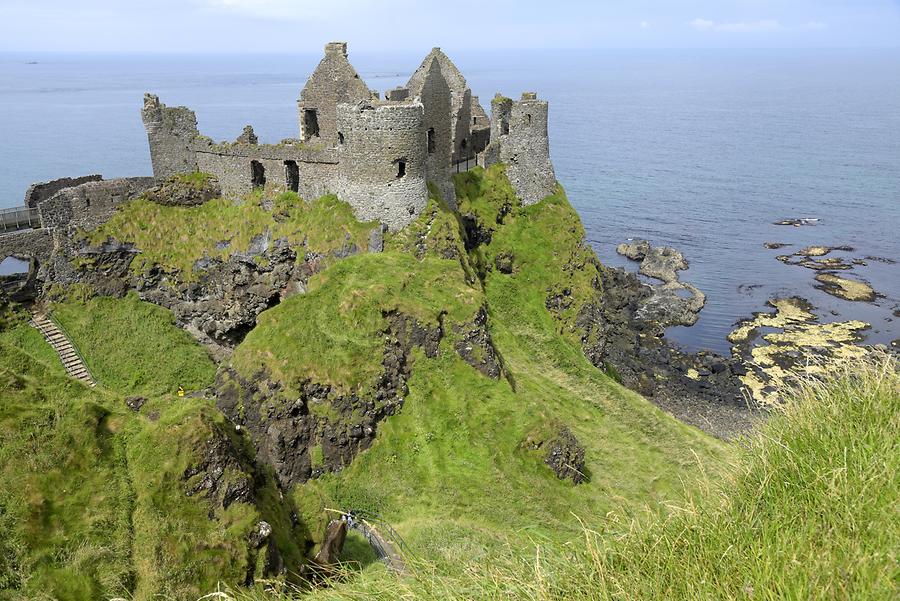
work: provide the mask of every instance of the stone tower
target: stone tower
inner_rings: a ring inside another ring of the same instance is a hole
[[[519,102],[498,95],[492,102],[491,141],[485,153],[485,166],[501,161],[507,165],[507,175],[523,205],[534,204],[557,191],[557,183],[549,152],[548,127],[548,102],[537,99],[535,92],[525,92]]]
[[[302,90],[298,102],[298,112],[301,140],[308,142],[318,142],[328,148],[338,145],[337,112],[337,105],[341,103],[355,104],[372,98],[372,93],[348,60],[346,42],[332,42],[325,45],[325,54]]]
[[[456,209],[455,190],[451,174],[453,147],[451,116],[452,97],[450,88],[437,62],[433,61],[423,80],[415,100],[421,102],[424,108],[424,127],[425,131],[427,179],[438,187],[442,198],[451,208]]]
[[[475,155],[472,150],[470,129],[471,117],[471,92],[463,75],[445,53],[439,48],[435,47],[425,58],[407,84],[412,97],[419,96],[431,70],[433,63],[437,65],[451,92],[451,108],[452,158],[453,162]]]
[[[179,173],[192,172],[198,170],[197,157],[193,147],[199,135],[195,113],[186,107],[168,107],[160,102],[158,96],[145,93],[142,118],[148,137],[154,177],[163,178]]]
[[[358,217],[363,220],[379,219],[392,230],[400,229],[414,219],[427,205],[427,179],[424,108],[420,102],[382,102],[371,100],[355,104],[340,104],[337,108],[337,125],[341,140],[338,149],[340,159],[337,191],[339,196],[353,206]]]

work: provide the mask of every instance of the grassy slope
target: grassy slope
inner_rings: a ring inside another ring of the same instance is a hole
[[[346,260],[313,279],[310,295],[295,297],[266,313],[232,359],[246,375],[265,366],[288,386],[293,378],[310,373],[355,383],[380,371],[379,311],[394,308],[397,298],[405,299],[403,310],[428,318],[442,311],[461,317],[458,300],[470,298],[465,307],[489,306],[493,340],[509,369],[509,379],[490,380],[460,360],[446,338],[437,359],[417,355],[403,412],[381,423],[376,443],[339,474],[328,475],[295,489],[295,497],[308,522],[321,525],[325,506],[377,510],[395,525],[419,553],[453,572],[456,561],[492,555],[508,543],[517,548],[529,547],[531,538],[567,539],[580,529],[576,515],[635,510],[680,496],[683,481],[692,481],[701,473],[700,462],[716,471],[726,453],[724,446],[662,414],[646,401],[619,386],[587,362],[574,335],[559,336],[559,329],[572,329],[551,316],[544,306],[548,288],[588,288],[592,277],[589,271],[568,274],[560,266],[582,251],[580,222],[562,194],[506,219],[513,236],[537,251],[521,254],[522,270],[518,276],[488,275],[486,288],[478,281],[466,286],[466,260],[437,258],[443,249],[461,247],[457,223],[456,239],[448,239],[446,224],[456,219],[444,213],[434,222],[441,227],[421,228],[430,252],[420,263],[398,250]],[[569,425],[586,448],[591,482],[577,487],[557,479],[543,463],[543,454],[527,449],[526,439],[545,440],[561,424]],[[494,170],[469,192],[487,204],[508,193],[503,172]],[[388,249],[409,248],[408,233],[389,243]],[[297,365],[298,372],[284,373],[285,365]],[[405,286],[422,278],[433,284]]]
[[[101,244],[109,237],[134,244],[141,251],[131,265],[138,273],[157,265],[168,271],[179,270],[181,279],[188,281],[197,276],[192,267],[201,258],[226,258],[232,254],[247,252],[252,239],[268,230],[272,241],[285,237],[295,247],[305,242],[307,251],[324,255],[353,245],[363,250],[367,249],[368,237],[375,224],[357,222],[348,204],[330,195],[307,203],[293,192],[285,192],[272,199],[272,211],[263,209],[261,193],[250,194],[242,200],[215,199],[198,206],[184,207],[163,206],[140,198],[121,206],[107,223],[86,235],[93,244]]]
[[[825,382],[808,382],[790,396],[784,409],[742,445],[726,477],[670,513],[632,522],[615,516],[589,515],[581,538],[566,546],[550,542],[531,554],[513,548],[491,563],[467,557],[461,569],[450,575],[428,561],[419,563],[414,577],[401,579],[376,571],[317,594],[321,599],[523,599],[546,600],[598,599],[896,599],[900,542],[900,445],[896,435],[900,425],[900,374],[896,360],[881,359],[834,374]],[[238,600],[264,598],[250,594],[237,594]]]
[[[203,443],[216,432],[226,432],[223,418],[208,400],[176,397],[172,392],[180,384],[201,388],[209,385],[215,369],[204,350],[173,324],[169,312],[133,298],[79,300],[73,297],[53,303],[54,315],[60,317],[102,382],[93,390],[65,377],[55,353],[17,324],[0,333],[0,491],[0,599],[95,599],[123,596],[140,600],[162,595],[177,599],[198,597],[221,580],[239,584],[254,567],[247,564],[246,534],[261,518],[276,526],[285,560],[297,564],[302,533],[290,541],[289,518],[272,485],[264,485],[254,506],[238,503],[215,511],[216,521],[209,520],[210,504],[201,497],[186,498],[181,477],[188,465],[203,460]],[[151,397],[139,416],[124,407],[123,396],[137,392]]]
[[[93,374],[106,388],[126,394],[155,395],[176,392],[179,385],[189,391],[204,389],[212,384],[216,368],[204,349],[187,333],[176,327],[171,313],[166,309],[142,301],[133,293],[121,299],[102,297],[79,299],[73,295],[50,306],[52,314],[73,338]]]

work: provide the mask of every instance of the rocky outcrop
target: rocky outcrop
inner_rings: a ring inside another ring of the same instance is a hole
[[[221,428],[213,428],[211,436],[204,442],[199,454],[199,459],[187,467],[182,476],[187,496],[200,496],[210,500],[210,518],[214,519],[215,508],[227,509],[233,502],[252,503],[254,499],[254,468],[252,462],[238,451],[236,445]]]
[[[492,379],[498,379],[502,372],[501,362],[492,342],[488,325],[488,316],[486,308],[482,307],[471,322],[464,324],[454,325],[453,329],[456,339],[454,347],[459,356],[470,365]]]
[[[143,193],[144,198],[158,204],[170,206],[192,206],[202,204],[212,199],[221,197],[222,192],[218,182],[215,178],[198,176],[194,177],[186,176],[173,176]]]
[[[570,479],[574,484],[579,484],[587,480],[585,465],[585,451],[569,428],[563,426],[554,438],[546,444],[547,450],[545,462],[553,471],[560,480]]]
[[[339,519],[337,520],[331,520],[326,528],[325,536],[320,548],[313,561],[319,567],[323,568],[331,566],[335,566],[339,563],[347,533],[347,522]]]

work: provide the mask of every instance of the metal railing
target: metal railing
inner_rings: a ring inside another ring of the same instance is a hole
[[[0,233],[10,232],[40,227],[40,219],[38,209],[26,207],[16,207],[7,209],[0,209]]]

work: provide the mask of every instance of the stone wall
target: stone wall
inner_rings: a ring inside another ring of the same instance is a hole
[[[471,92],[463,75],[459,70],[440,48],[435,47],[425,58],[419,67],[409,80],[407,86],[412,97],[420,95],[422,87],[433,62],[437,64],[451,91],[450,125],[453,138],[453,161],[467,154],[470,135],[469,125],[471,120]],[[467,147],[464,152],[461,148],[464,140]]]
[[[47,182],[36,183],[31,185],[28,189],[25,195],[24,204],[30,208],[37,208],[39,203],[51,197],[61,190],[89,182],[102,180],[102,176],[97,174],[72,178],[61,178]]]
[[[320,141],[326,148],[338,145],[337,105],[341,103],[354,104],[372,99],[372,93],[349,62],[347,55],[347,44],[342,42],[333,42],[325,45],[325,55],[307,82],[300,95],[298,102],[298,116],[300,124],[301,141]],[[318,133],[311,132],[305,122],[304,113],[307,109],[316,111],[318,127]]]
[[[476,155],[482,153],[490,142],[491,130],[491,122],[484,109],[480,103],[479,96],[472,96],[470,103],[470,131],[471,147],[472,153]]]
[[[302,145],[278,145],[235,144],[231,145],[210,145],[197,149],[198,168],[217,177],[224,196],[239,197],[250,192],[258,182],[254,182],[253,171],[253,161],[264,169],[265,187],[285,190],[294,189],[289,181],[289,162],[297,167],[297,191],[303,199],[311,200],[334,191],[338,168],[338,153],[333,149],[322,150],[306,148]]]
[[[193,147],[199,137],[195,113],[185,107],[168,107],[160,102],[156,95],[145,94],[142,118],[148,137],[154,176],[162,179],[180,173],[197,171],[197,159]]]
[[[77,227],[90,231],[109,219],[118,205],[137,196],[155,185],[156,181],[153,177],[136,177],[90,182],[62,190],[51,198],[42,202],[38,207],[42,228],[60,228]]]
[[[25,260],[34,259],[41,263],[49,262],[54,248],[53,239],[50,232],[45,229],[33,229],[4,234],[0,234],[0,262],[9,257],[13,257]]]
[[[525,92],[519,102],[498,96],[492,103],[493,116],[491,142],[485,153],[486,166],[499,161],[507,165],[507,175],[523,205],[534,204],[557,191],[557,183],[549,152],[548,127],[548,103],[537,99],[536,94]]]
[[[358,218],[365,220],[379,220],[393,230],[400,229],[414,219],[427,205],[427,171],[423,105],[418,102],[400,104],[390,103],[371,103],[360,105],[338,105],[338,126],[344,134],[345,142],[339,148],[340,161],[338,195],[353,206]]]
[[[420,89],[417,99],[423,104],[426,151],[426,164],[427,180],[436,184],[443,198],[452,208],[456,209],[455,189],[451,178],[452,138],[450,109],[451,111],[451,100],[450,89],[437,62],[433,61]]]

